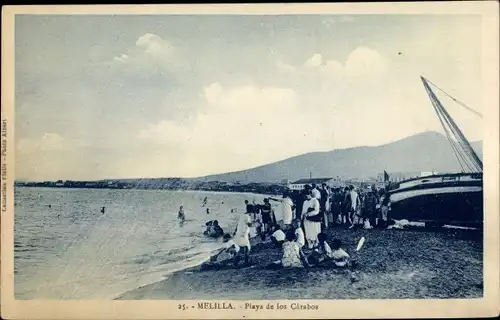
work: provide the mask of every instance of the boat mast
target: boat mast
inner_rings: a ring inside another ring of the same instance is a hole
[[[452,148],[463,170],[463,163],[467,166],[469,170],[483,172],[483,164],[478,156],[455,122],[436,96],[429,85],[428,80],[421,76],[421,79],[441,123],[452,146]],[[453,141],[450,137],[450,130],[457,141],[458,142]],[[448,129],[445,123],[446,123],[449,127]],[[461,157],[462,161],[459,161]]]

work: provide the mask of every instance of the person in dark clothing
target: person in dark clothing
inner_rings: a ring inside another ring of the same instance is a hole
[[[205,224],[207,227],[208,228],[204,231],[204,235],[214,238],[218,238],[222,236],[223,236],[224,233],[218,222],[218,220],[212,220],[214,221],[209,221]]]
[[[351,206],[351,198],[349,192],[351,190],[347,186],[344,190],[342,197],[343,197],[341,208],[342,212],[342,224],[346,224],[350,223],[350,219],[349,214]]]
[[[250,201],[246,200],[245,199],[246,211],[248,213],[255,213],[253,212],[254,210],[253,205],[248,202]]]
[[[220,226],[218,222],[218,220],[214,220],[212,225],[211,236],[214,237],[220,237],[224,235],[224,231],[223,230]]]
[[[301,191],[299,193],[297,198],[296,209],[296,219],[302,220],[302,211],[304,202],[307,200],[307,193],[308,195],[312,187],[309,185],[305,185],[305,188]]]
[[[380,210],[380,217],[379,222],[380,226],[384,228],[388,226],[388,223],[389,219],[388,214],[390,206],[390,199],[389,195],[385,194],[382,197],[381,201]]]
[[[302,214],[302,210],[303,204],[305,200],[305,197],[302,191],[298,191],[300,192],[296,192],[295,195],[294,199],[293,199],[295,207],[295,218],[301,220]]]
[[[363,213],[363,218],[368,220],[370,222],[370,226],[374,226],[376,222],[376,207],[378,202],[378,198],[376,194],[376,191],[375,186],[372,186],[371,191],[366,194],[364,198]]]
[[[326,204],[328,200],[329,195],[326,184],[323,184],[320,188],[321,199],[320,200],[320,210],[323,212],[327,211],[326,210]]]
[[[333,219],[332,223],[340,224],[342,220],[341,213],[341,205],[343,198],[342,199],[341,189],[337,188],[333,189],[332,204],[330,210],[332,214]]]
[[[260,209],[263,226],[263,230],[262,237],[264,241],[265,237],[265,236],[268,231],[270,231],[270,227],[276,224],[276,223],[272,209],[269,199],[265,198],[264,200],[264,204],[259,206]]]
[[[327,213],[326,211],[327,207],[327,203],[329,200],[329,195],[326,184],[322,184],[319,190],[320,192],[321,197],[319,203],[320,201],[320,212],[322,215],[322,223],[323,229],[324,231],[328,227],[329,223]]]

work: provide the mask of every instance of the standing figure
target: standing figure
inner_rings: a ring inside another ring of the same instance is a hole
[[[351,224],[350,216],[351,206],[351,202],[350,191],[349,187],[345,187],[344,191],[343,192],[343,198],[341,206],[342,212],[342,223],[345,224]]]
[[[375,225],[376,213],[376,207],[378,202],[378,198],[377,198],[375,186],[372,186],[370,192],[369,192],[365,195],[363,208],[364,212],[363,217],[365,221],[364,222],[364,228],[369,229],[370,229]]]
[[[284,230],[288,230],[291,226],[293,218],[293,203],[288,192],[283,193],[283,199],[268,198],[271,200],[280,202],[279,206],[277,210],[279,214],[275,214],[275,219],[276,217],[277,222]]]
[[[350,222],[351,224],[349,228],[353,228],[355,223],[357,222],[356,220],[359,216],[360,203],[360,199],[358,193],[355,191],[354,186],[350,185],[349,190],[350,190],[348,194],[350,202],[349,214]]]
[[[178,220],[179,218],[180,222],[184,222],[185,220],[185,215],[184,211],[183,206],[180,206],[178,214]]]
[[[238,223],[236,230],[234,234],[234,241],[240,248],[239,253],[244,255],[245,263],[247,266],[249,263],[249,254],[251,247],[249,238],[250,228],[252,225],[252,220],[250,214],[246,212],[241,214]],[[236,258],[235,264],[238,264],[239,260],[239,254]]]
[[[320,205],[318,199],[313,197],[312,193],[310,191],[307,195],[307,200],[303,206],[302,214],[304,221],[303,220],[305,234],[308,246],[311,250],[317,243],[317,237],[320,232],[321,234],[321,223],[322,217],[320,213]]]
[[[329,194],[326,183],[323,183],[320,188],[320,209],[322,216],[322,225],[324,229],[328,228],[329,222],[328,216],[327,213],[327,207],[329,200]]]
[[[270,231],[270,227],[275,224],[275,219],[269,199],[265,198],[264,200],[264,204],[259,206],[261,218],[262,220],[263,228],[261,236],[262,236],[262,240],[266,240],[265,239],[266,234]]]
[[[380,223],[383,228],[384,226],[384,228],[388,226],[388,214],[390,207],[390,199],[389,195],[385,194],[384,194],[381,199],[380,209],[381,213],[380,217],[381,219]]]

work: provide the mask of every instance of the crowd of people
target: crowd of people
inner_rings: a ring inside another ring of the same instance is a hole
[[[282,251],[282,259],[271,264],[268,268],[327,266],[342,268],[354,267],[355,262],[342,247],[342,242],[338,239],[333,239],[330,246],[326,230],[335,225],[343,225],[347,228],[361,227],[367,229],[387,226],[390,203],[382,190],[377,190],[374,185],[368,190],[357,189],[353,185],[343,188],[328,188],[325,184],[317,186],[313,184],[305,186],[303,190],[285,192],[281,198],[265,198],[262,204],[245,201],[246,211],[240,214],[237,226],[232,235],[227,233],[223,235],[224,248],[211,261],[215,261],[220,254],[224,253],[229,254],[229,259],[238,265],[242,257],[248,266],[251,247],[250,238],[259,237],[264,242],[268,236],[274,245]],[[276,202],[275,206],[271,206],[271,201]]]

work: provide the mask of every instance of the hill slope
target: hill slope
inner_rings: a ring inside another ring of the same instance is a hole
[[[373,147],[358,147],[334,150],[326,152],[312,152],[269,164],[246,170],[203,177],[195,180],[212,181],[216,180],[221,181],[248,183],[253,182],[277,182],[284,179],[295,180],[309,177],[310,171],[314,177],[334,177],[339,176],[343,177],[364,178],[375,177],[384,170],[391,172],[418,172],[422,171],[451,172],[460,171],[460,167],[445,136],[436,132],[424,132],[392,143]],[[480,140],[471,144],[478,154],[482,158],[482,145]]]

